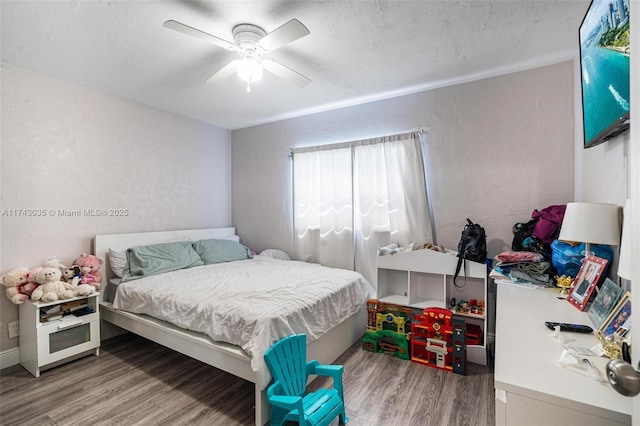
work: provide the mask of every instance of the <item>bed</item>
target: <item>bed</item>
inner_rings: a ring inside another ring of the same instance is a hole
[[[115,302],[109,298],[107,285],[115,276],[110,265],[109,250],[123,251],[129,248],[174,241],[194,241],[216,239],[234,239],[235,227],[127,234],[95,235],[94,254],[106,260],[101,269],[103,280],[100,307],[103,340],[126,330],[139,335],[255,384],[255,425],[264,425],[269,420],[269,406],[266,400],[266,387],[270,378],[262,357],[263,353],[276,336],[285,333],[305,332],[309,337],[308,357],[324,363],[331,363],[363,335],[366,325],[366,298],[374,295],[373,289],[360,275],[350,271],[333,270],[347,278],[360,277],[346,290],[326,290],[341,299],[354,298],[345,306],[338,309],[340,317],[318,315],[318,320],[308,328],[301,328],[301,318],[310,318],[310,308],[319,312],[332,311],[333,304],[312,293],[301,293],[297,298],[291,291],[293,282],[288,284],[286,280],[276,288],[267,278],[271,275],[286,277],[296,277],[304,281],[304,274],[313,275],[316,280],[325,273],[332,274],[329,268],[260,256],[223,265],[205,265],[174,272],[160,274],[120,284]],[[226,321],[238,321],[239,330],[258,330],[246,340],[234,337],[209,325],[218,321],[200,321],[194,325],[172,320],[173,306],[168,302],[160,304],[158,300],[174,300],[182,308],[188,303],[195,303],[190,312],[199,312],[189,317],[220,319],[192,298],[178,295],[149,296],[151,303],[140,302],[147,290],[155,288],[165,291],[171,282],[190,280],[197,286],[207,286],[215,284],[199,284],[208,276],[216,276],[218,269],[223,267],[225,276],[232,271],[228,282],[216,290],[216,299],[249,301],[248,307],[241,305],[230,310]],[[266,317],[267,305],[261,306],[261,298],[251,291],[245,296],[242,284],[243,280],[255,280],[258,275],[261,281],[254,287],[262,292],[261,283],[266,287],[265,293],[280,295],[276,297],[299,299],[299,311],[283,307],[297,305],[292,301],[274,302],[287,310],[286,317],[275,317],[270,323]],[[167,306],[166,313],[157,308],[161,305]],[[231,289],[229,294],[220,292],[226,288]],[[230,315],[238,309],[239,315]],[[324,322],[323,328],[316,326]],[[182,326],[171,324],[169,320]]]

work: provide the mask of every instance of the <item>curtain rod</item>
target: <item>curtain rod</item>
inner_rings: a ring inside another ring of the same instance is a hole
[[[420,133],[427,133],[429,129],[422,128],[422,129],[407,132],[403,133],[358,140],[346,142],[342,142],[330,144],[301,147],[288,147],[287,150],[289,157],[293,157],[293,155],[297,153],[311,152],[347,148],[356,146],[369,145],[396,141],[409,136],[416,136]]]

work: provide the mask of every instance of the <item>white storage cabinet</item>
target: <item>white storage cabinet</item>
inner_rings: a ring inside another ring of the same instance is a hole
[[[478,364],[487,365],[487,296],[488,272],[485,264],[465,260],[466,273],[462,267],[457,281],[459,288],[454,285],[453,281],[458,259],[454,252],[444,253],[425,249],[377,257],[377,298],[381,301],[423,310],[429,307],[437,307],[451,309],[449,305],[452,298],[469,301],[473,299],[485,302],[484,315],[466,313],[453,313],[462,317],[469,323],[480,326],[484,337],[480,345],[467,345],[467,360]]]
[[[36,377],[40,376],[40,371],[88,354],[98,355],[100,343],[99,312],[99,292],[86,296],[46,303],[36,302],[25,302],[19,306],[19,323],[20,362],[23,367]],[[76,316],[71,313],[63,316],[59,319],[47,322],[41,322],[41,312],[46,312],[58,305],[85,299],[87,306],[93,309],[93,313],[80,316]]]

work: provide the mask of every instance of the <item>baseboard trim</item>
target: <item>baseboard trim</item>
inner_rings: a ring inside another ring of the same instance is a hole
[[[7,368],[19,364],[20,360],[19,359],[19,346],[14,348],[10,349],[0,352],[0,369]]]

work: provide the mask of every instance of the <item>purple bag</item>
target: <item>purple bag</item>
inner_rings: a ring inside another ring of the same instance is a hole
[[[534,210],[531,218],[537,220],[534,226],[532,234],[541,240],[545,244],[549,244],[558,237],[562,223],[566,207],[566,205],[552,205],[540,210]]]

